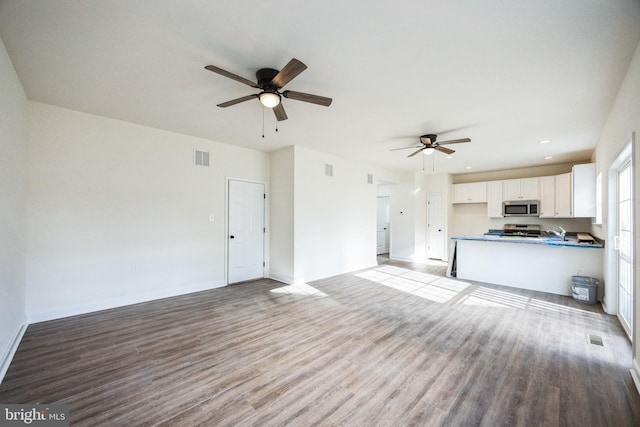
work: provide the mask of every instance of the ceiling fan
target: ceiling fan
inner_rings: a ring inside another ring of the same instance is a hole
[[[282,96],[294,100],[306,102],[323,106],[328,106],[333,102],[331,98],[289,90],[281,91],[283,87],[308,67],[297,59],[293,58],[280,71],[269,68],[265,68],[259,69],[256,73],[257,83],[212,65],[205,66],[206,69],[254,88],[258,88],[262,91],[257,94],[252,94],[225,102],[216,106],[224,108],[256,98],[266,107],[272,108],[278,122],[288,118],[281,101]]]
[[[456,151],[441,146],[450,144],[471,142],[471,138],[466,138],[436,142],[437,136],[436,134],[427,134],[420,136],[420,141],[422,145],[418,146],[405,147],[392,149],[391,151],[407,149],[412,148],[417,148],[419,149],[407,156],[407,157],[411,157],[421,152],[428,155],[435,151],[439,151],[448,154],[452,154]]]

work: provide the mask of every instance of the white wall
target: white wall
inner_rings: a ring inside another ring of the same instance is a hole
[[[295,151],[295,174],[294,217],[295,273],[296,281],[310,281],[376,265],[376,185],[367,183],[367,173],[374,173],[368,166],[337,157],[296,146]],[[325,164],[333,164],[333,177],[325,176]]]
[[[25,224],[26,180],[25,174],[27,141],[26,136],[26,97],[5,48],[4,44],[0,39],[0,382],[5,373],[15,348],[14,344],[22,334],[27,320],[25,300],[25,270],[26,248],[25,240],[26,232]]]
[[[27,212],[27,312],[33,322],[225,285],[225,183],[227,177],[267,181],[269,176],[269,156],[263,153],[29,101],[28,193]],[[211,167],[193,166],[193,149],[210,151]],[[209,222],[209,215],[215,215],[215,222]]]
[[[294,147],[291,146],[271,153],[270,158],[271,163],[270,172],[270,195],[269,204],[271,213],[270,218],[270,253],[269,274],[271,278],[287,283],[292,283],[296,282],[294,267],[294,192],[295,185],[294,178]]]
[[[603,183],[603,226],[594,226],[592,232],[602,238],[607,238],[610,233],[606,224],[608,218],[607,205],[606,201],[609,196],[607,189],[608,185],[608,170],[613,161],[633,132],[635,132],[636,142],[634,149],[634,176],[635,224],[635,244],[636,254],[640,247],[640,216],[638,210],[640,195],[640,156],[638,144],[640,132],[640,45],[639,44],[617,96],[595,151],[595,157],[597,173],[602,173]],[[638,344],[640,336],[640,268],[638,268],[637,255],[635,255],[635,303],[634,307],[635,333],[633,341],[633,350],[634,364],[636,371],[640,371],[640,348]],[[605,268],[609,265],[609,259],[616,254],[606,250],[605,255]],[[610,273],[606,268],[605,276]]]

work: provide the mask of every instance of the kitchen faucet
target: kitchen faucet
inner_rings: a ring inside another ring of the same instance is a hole
[[[547,230],[547,232],[555,235],[559,237],[563,240],[565,239],[566,231],[560,226],[557,227],[560,229],[560,232],[553,230]]]

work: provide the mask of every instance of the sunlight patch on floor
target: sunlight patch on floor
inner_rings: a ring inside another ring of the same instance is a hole
[[[394,266],[388,265],[383,265],[385,266],[378,267],[373,270],[393,275],[398,275],[408,273],[412,271],[412,270]]]
[[[355,274],[357,275],[355,276],[379,283],[390,278],[395,277],[394,275],[382,272],[377,269],[367,270],[363,272]]]
[[[455,297],[461,292],[467,289],[470,285],[464,282],[428,273],[420,272],[393,266],[387,265],[357,273],[355,276],[372,281],[399,291],[420,297],[438,303],[446,303]]]
[[[270,292],[281,294],[297,295],[310,296],[327,297],[328,295],[311,286],[307,284],[300,284],[296,285],[291,285],[273,289],[270,290]]]
[[[422,298],[430,300],[434,302],[445,303],[457,296],[459,292],[437,286],[434,284],[429,284],[418,289],[412,293],[412,294]]]
[[[403,275],[403,277],[406,277],[421,283],[430,283],[442,277],[437,275],[426,273],[414,271],[411,271]]]
[[[390,265],[384,265],[375,268],[357,273],[356,276],[385,286],[396,290],[438,303],[446,303],[453,300],[455,304],[471,306],[479,306],[528,310],[543,312],[551,312],[568,315],[579,315],[597,318],[598,314],[590,311],[520,295],[506,291],[479,286],[471,288],[472,284],[455,278],[443,277],[439,275],[417,271]]]
[[[473,291],[461,298],[458,304],[465,305],[513,308],[537,311],[555,312],[559,314],[574,315],[579,315],[599,317],[599,313],[594,313],[576,308],[541,300],[535,298],[518,295],[500,290],[481,287],[477,287]]]

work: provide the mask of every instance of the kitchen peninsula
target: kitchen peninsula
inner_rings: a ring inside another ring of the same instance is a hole
[[[487,234],[483,236],[465,236],[452,238],[452,254],[450,262],[449,272],[457,278],[569,296],[571,295],[571,276],[576,275],[584,275],[597,278],[603,283],[603,242],[596,240],[592,243],[580,243],[573,232],[561,237],[544,235],[536,237],[529,237],[520,235],[504,236]]]

